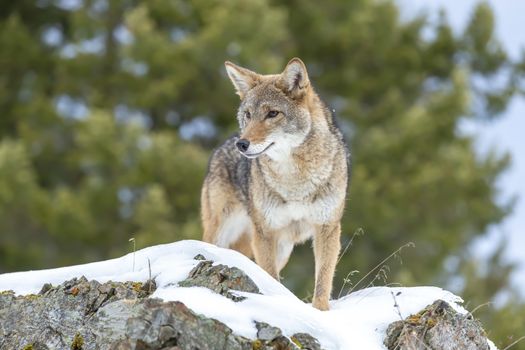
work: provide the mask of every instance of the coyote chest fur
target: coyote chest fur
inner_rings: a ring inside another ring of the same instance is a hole
[[[340,223],[344,207],[348,176],[348,152],[341,133],[329,112],[311,86],[305,66],[300,59],[291,60],[280,75],[261,75],[228,62],[225,67],[241,101],[237,116],[240,127],[240,136],[228,139],[211,157],[201,196],[202,217],[205,241],[221,246],[235,249],[250,257],[255,257],[256,262],[277,280],[295,245],[313,237],[315,261],[315,285],[313,306],[322,310],[328,310],[333,276],[340,247]]]

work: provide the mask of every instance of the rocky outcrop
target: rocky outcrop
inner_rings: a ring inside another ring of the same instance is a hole
[[[256,340],[237,335],[225,324],[194,312],[180,302],[166,302],[151,296],[156,289],[155,281],[150,280],[145,283],[133,282],[110,282],[102,283],[82,277],[73,279],[56,286],[45,284],[38,294],[18,296],[9,291],[0,292],[0,350],[59,350],[63,349],[84,350],[98,349],[105,350],[151,350],[155,349],[176,350],[239,350],[300,349],[321,350],[317,339],[306,333],[285,336],[280,328],[261,322],[255,322]],[[470,315],[457,313],[445,301],[436,301],[418,313],[391,324],[388,328],[384,344],[389,350],[416,350],[489,349],[483,329]],[[190,272],[186,279],[177,284],[183,287],[206,287],[236,302],[241,302],[246,298],[239,292],[260,293],[256,284],[240,269],[214,263],[199,255],[194,258],[200,261]]]
[[[0,349],[22,349],[26,350],[69,349],[79,350],[102,349],[122,350],[127,349],[213,350],[218,349],[238,350],[267,349],[320,349],[318,341],[309,335],[301,333],[288,338],[282,335],[281,330],[264,323],[256,323],[258,339],[250,339],[233,334],[232,330],[223,323],[195,313],[179,302],[165,302],[159,299],[149,297],[156,287],[152,280],[146,283],[130,282],[122,283],[89,281],[83,277],[67,281],[58,286],[44,285],[40,293],[35,295],[17,296],[8,291],[0,292]],[[235,291],[259,292],[254,282],[240,270],[222,265],[214,265],[202,257],[195,257],[202,260],[179,285],[184,286],[205,286],[236,301],[241,301],[243,297],[235,295]]]
[[[471,314],[459,314],[447,303],[438,299],[433,304],[428,306],[417,314],[412,315],[405,319],[390,324],[387,330],[387,336],[384,341],[384,345],[390,350],[489,350],[489,346],[487,340],[486,335],[478,321],[473,318]]]

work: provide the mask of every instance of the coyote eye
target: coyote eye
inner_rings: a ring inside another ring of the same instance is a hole
[[[270,110],[267,114],[266,118],[275,118],[279,113],[278,111],[272,110],[271,112]]]
[[[245,117],[248,119],[252,118],[251,117],[251,115],[249,111],[245,111]]]

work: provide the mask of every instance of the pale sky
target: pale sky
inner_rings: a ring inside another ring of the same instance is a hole
[[[499,183],[504,199],[514,194],[518,195],[518,201],[514,211],[502,224],[490,229],[485,238],[475,245],[476,249],[487,251],[503,236],[508,241],[507,258],[520,263],[520,269],[513,277],[513,281],[521,286],[525,286],[525,97],[514,97],[506,112],[496,121],[476,125],[471,128],[477,135],[477,150],[481,153],[492,147],[503,152],[507,151],[511,153],[512,159],[512,166],[500,179]],[[523,28],[525,17],[525,1],[511,0],[488,0],[496,15],[496,29],[497,35],[510,55],[515,58],[519,57],[520,53],[525,51],[525,32]],[[445,9],[450,23],[457,32],[463,29],[475,5],[480,1],[472,0],[397,0],[402,7],[403,15],[409,17],[422,11],[426,11],[432,16],[438,13],[439,8]]]

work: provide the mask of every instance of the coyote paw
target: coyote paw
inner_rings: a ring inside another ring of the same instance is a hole
[[[322,311],[327,311],[330,309],[329,305],[328,300],[314,299],[312,305],[313,307]]]

